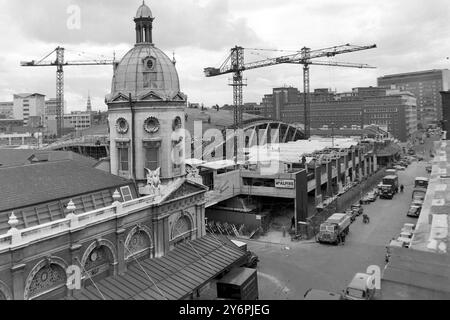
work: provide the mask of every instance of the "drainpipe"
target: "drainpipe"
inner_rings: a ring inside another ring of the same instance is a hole
[[[132,179],[136,185],[135,179],[136,180],[135,160],[135,111],[133,107],[131,93],[129,93],[129,105],[131,113],[131,132],[132,136],[131,147],[132,169]]]

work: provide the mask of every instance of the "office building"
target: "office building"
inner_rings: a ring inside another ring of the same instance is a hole
[[[439,91],[445,91],[450,89],[450,70],[446,69],[441,70],[431,70],[414,72],[388,75],[378,78],[378,87],[395,88],[413,93],[417,100],[418,116],[418,121],[421,126],[427,127],[432,124],[438,123],[442,118],[442,103]]]
[[[442,107],[443,115],[441,123],[442,127],[443,130],[449,132],[450,126],[450,90],[448,91],[442,91],[440,92],[442,101]]]
[[[0,102],[0,119],[12,119],[13,117],[13,109],[14,105],[12,101],[8,102]]]
[[[385,127],[393,136],[402,141],[406,141],[410,135],[417,130],[417,111],[415,99],[412,93],[375,87],[360,87],[344,93],[335,93],[328,89],[317,89],[309,95],[311,100],[310,115],[311,128],[361,129],[368,125],[375,125]],[[261,104],[262,116],[290,123],[297,123],[302,125],[304,121],[304,95],[295,88],[291,87],[274,88],[272,94],[264,96]]]
[[[27,125],[31,118],[34,126],[38,121],[39,125],[43,123],[45,111],[45,95],[37,93],[24,93],[20,94],[14,94],[13,99],[13,118],[17,120],[23,120],[25,125]],[[36,121],[36,116],[41,120]]]

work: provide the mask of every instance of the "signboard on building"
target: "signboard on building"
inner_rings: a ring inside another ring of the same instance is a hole
[[[295,189],[295,180],[289,179],[275,179],[275,187],[278,188],[291,189]]]

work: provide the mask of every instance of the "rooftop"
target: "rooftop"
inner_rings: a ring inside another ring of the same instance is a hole
[[[359,144],[359,140],[352,138],[335,138],[333,143],[331,138],[312,137],[310,140],[298,140],[294,142],[271,144],[270,147],[265,146],[254,146],[249,149],[249,157],[250,161],[267,161],[276,159],[279,161],[290,163],[298,163],[303,155],[309,155],[315,152],[319,152],[329,148],[340,149],[347,149]]]
[[[0,199],[0,211],[9,214],[13,210],[17,208],[21,208],[40,203],[43,203],[73,196],[125,185],[130,184],[130,181],[125,179],[85,165],[75,160],[59,160],[61,161],[34,163],[36,164],[21,165],[5,167],[0,167],[0,193],[2,196]]]
[[[94,159],[89,158],[78,154],[71,151],[42,151],[34,149],[0,149],[0,167],[10,166],[15,165],[22,165],[34,163],[39,162],[50,162],[64,160],[73,160],[81,164],[88,166],[93,166],[98,162]]]
[[[414,235],[412,239],[411,249],[436,253],[450,255],[448,244],[450,241],[450,234],[448,233],[450,206],[450,196],[448,190],[450,190],[450,164],[447,160],[450,156],[450,143],[447,141],[437,141],[435,144],[436,155],[432,164],[432,170],[427,191]]]

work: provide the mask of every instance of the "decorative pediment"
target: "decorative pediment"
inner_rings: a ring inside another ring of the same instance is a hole
[[[183,198],[192,194],[198,193],[200,191],[207,191],[207,187],[201,184],[191,181],[184,179],[183,179],[182,183],[176,188],[168,194],[164,198],[163,202],[167,202],[175,199],[182,198]]]
[[[179,92],[179,93],[175,95],[172,99],[174,101],[186,101],[186,97],[183,93]]]
[[[128,97],[125,95],[121,93],[119,93],[114,96],[113,97],[111,101],[114,102],[119,102],[124,101],[128,102]]]
[[[163,100],[163,98],[153,91],[151,91],[140,97],[140,100],[153,100],[159,101]]]

